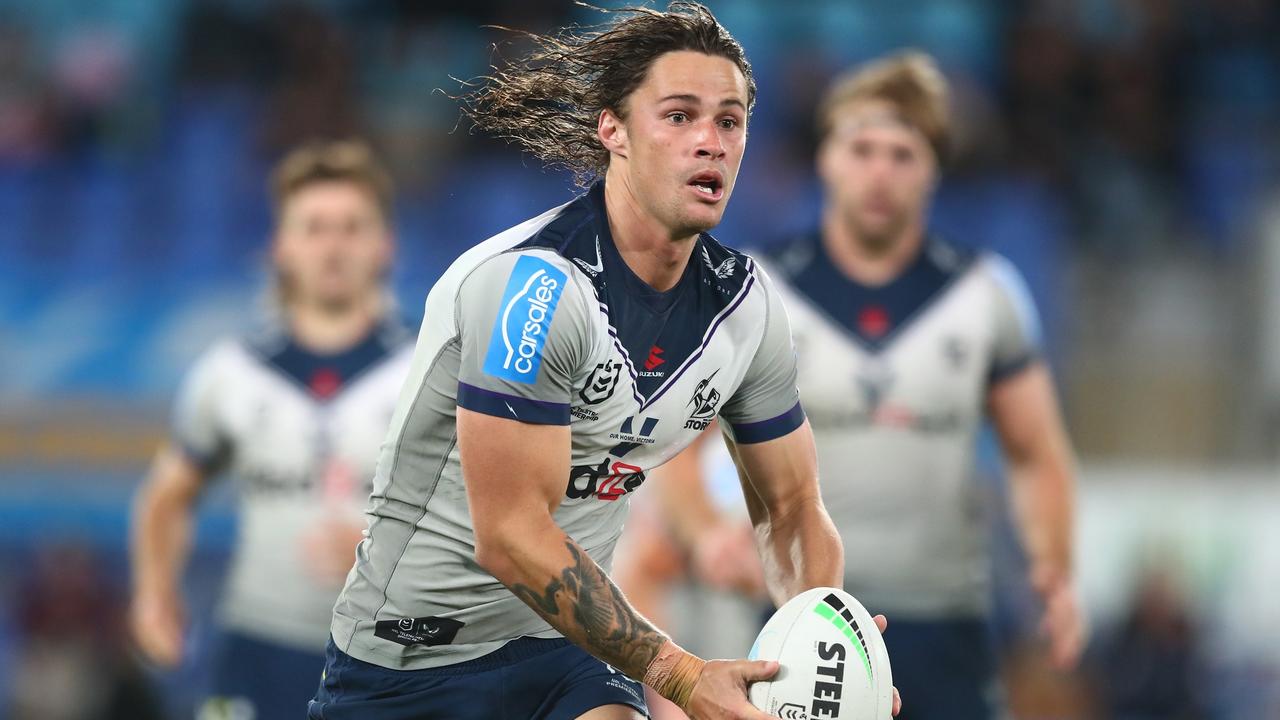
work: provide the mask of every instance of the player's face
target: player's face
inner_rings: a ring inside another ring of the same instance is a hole
[[[877,101],[865,101],[839,109],[834,127],[818,150],[818,168],[824,184],[827,199],[860,242],[872,249],[885,250],[902,238],[906,229],[918,226],[922,221],[936,177],[936,162],[932,149],[921,133],[894,120],[891,106]]]
[[[747,84],[739,68],[727,58],[689,51],[665,53],[652,64],[643,83],[626,100],[626,171],[631,189],[641,205],[671,231],[673,237],[686,237],[718,225],[729,200],[745,149]]]
[[[273,247],[274,260],[293,301],[332,307],[342,307],[356,301],[380,285],[391,257],[392,240],[379,207],[372,196],[357,184],[341,181],[327,181],[305,185],[288,198],[283,207]]]

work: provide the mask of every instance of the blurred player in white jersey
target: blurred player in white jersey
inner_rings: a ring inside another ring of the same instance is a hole
[[[700,642],[702,652],[750,645],[761,608],[767,605],[763,570],[736,469],[720,438],[719,425],[712,425],[687,449],[650,475],[657,492],[636,498],[618,548],[614,569],[614,580],[639,612],[660,627],[671,627],[688,634],[690,643]],[[652,720],[676,720],[687,717],[673,704],[649,690],[646,695]],[[696,492],[687,492],[687,482],[702,483]]]
[[[353,560],[380,443],[411,359],[411,337],[394,318],[386,278],[395,248],[390,223],[391,181],[363,143],[335,142],[304,146],[283,159],[272,176],[276,223],[271,246],[277,308],[249,335],[217,341],[199,358],[186,379],[176,403],[170,442],[159,452],[137,499],[132,534],[134,592],[130,623],[140,648],[155,663],[171,667],[183,660],[185,616],[181,588],[195,506],[207,482],[225,472],[237,481],[240,532],[219,609],[221,636],[214,641],[213,676],[198,717],[273,718],[300,716],[320,673],[333,603]]]
[[[779,246],[766,263],[779,284],[791,318],[798,356],[798,387],[816,437],[824,501],[845,543],[845,587],[873,610],[895,618],[887,639],[895,682],[906,698],[902,718],[964,720],[994,717],[997,693],[995,662],[987,638],[990,560],[987,554],[987,523],[974,473],[975,439],[985,416],[993,422],[1005,453],[1018,524],[1029,555],[1032,582],[1044,600],[1043,628],[1054,663],[1068,669],[1077,661],[1085,633],[1073,590],[1072,539],[1074,474],[1072,452],[1061,421],[1049,369],[1042,358],[1037,314],[1021,277],[1004,257],[955,248],[926,231],[926,213],[947,150],[947,84],[930,57],[906,52],[855,69],[834,80],[819,108],[818,169],[826,202],[818,230]],[[668,493],[697,492],[702,483],[691,476],[676,479]]]

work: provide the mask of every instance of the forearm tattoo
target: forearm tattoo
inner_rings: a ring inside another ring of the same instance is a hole
[[[664,636],[628,604],[620,591],[597,564],[574,542],[567,540],[566,545],[572,557],[572,563],[540,591],[526,585],[517,583],[511,586],[512,592],[572,641],[632,678],[640,679],[666,640]]]

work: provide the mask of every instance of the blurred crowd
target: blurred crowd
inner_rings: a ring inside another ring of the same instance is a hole
[[[264,173],[287,148],[306,138],[368,136],[388,161],[400,187],[398,290],[411,317],[434,278],[461,249],[568,196],[570,179],[468,130],[451,96],[521,45],[520,36],[491,25],[537,31],[601,19],[597,11],[562,0],[286,0],[0,1],[0,415],[0,719],[159,718],[161,699],[122,641],[123,531],[127,500],[178,374],[194,353],[252,306],[269,219]],[[1269,0],[858,0],[728,0],[708,3],[747,48],[761,86],[743,175],[720,235],[734,245],[765,245],[805,229],[819,204],[812,172],[814,102],[831,76],[848,65],[906,45],[936,54],[955,85],[958,138],[935,209],[935,226],[961,243],[991,247],[1009,256],[1027,277],[1045,316],[1051,354],[1063,370],[1070,425],[1084,456],[1250,461],[1272,458],[1266,400],[1249,389],[1271,358],[1252,356],[1259,257],[1265,209],[1280,200],[1280,7]],[[1099,628],[1086,673],[1067,680],[1037,666],[1020,627],[1007,643],[1009,699],[1030,717],[1165,718],[1257,718],[1280,712],[1277,669],[1252,666],[1229,676],[1213,672],[1203,650],[1204,619],[1159,567],[1136,578],[1119,622]],[[110,422],[41,445],[30,430],[50,405],[87,399],[108,406]],[[79,543],[57,543],[42,522],[90,486],[111,509]],[[114,481],[99,481],[96,464],[112,451],[86,442],[133,422],[147,442],[112,441]],[[1017,582],[1005,598],[1017,626]],[[191,695],[169,686],[170,710]],[[1003,572],[1016,576],[1016,552]]]
[[[594,11],[563,2],[407,2],[395,0],[260,3],[192,0],[154,4],[65,0],[29,3],[0,1],[0,161],[9,212],[32,200],[26,221],[41,231],[38,243],[9,229],[0,248],[25,270],[93,251],[95,225],[114,223],[139,230],[104,239],[127,272],[131,259],[170,253],[172,233],[208,215],[230,214],[216,243],[208,236],[192,236],[217,247],[189,251],[233,271],[263,222],[258,169],[301,137],[371,136],[392,162],[412,207],[461,174],[487,174],[495,144],[467,133],[449,96],[520,42],[489,24],[534,30],[599,20]],[[906,44],[935,52],[960,88],[957,111],[961,136],[950,184],[969,187],[1009,176],[1041,187],[1072,248],[1136,257],[1187,244],[1226,254],[1240,247],[1277,163],[1275,129],[1280,116],[1280,50],[1272,40],[1280,26],[1280,10],[1266,0],[1123,0],[1014,2],[930,0],[920,3],[808,1],[776,6],[768,1],[725,3],[719,13],[748,49],[760,75],[761,97],[753,122],[753,157],[772,168],[774,191],[807,193],[813,102],[828,77],[840,68]],[[189,178],[204,198],[180,207],[175,218],[142,222],[171,181]],[[94,193],[93,180],[102,174],[121,183],[123,197],[85,198],[84,218],[60,218],[67,192]],[[751,217],[760,210],[738,206],[736,225],[786,232],[788,217]],[[432,243],[430,216],[408,234]]]

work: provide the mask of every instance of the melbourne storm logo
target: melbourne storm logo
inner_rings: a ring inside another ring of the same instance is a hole
[[[692,397],[687,405],[693,408],[689,418],[686,422],[684,429],[705,430],[715,416],[718,405],[721,399],[721,394],[709,385],[718,372],[718,368],[710,376],[699,382],[695,389]]]
[[[707,268],[719,279],[726,279],[732,276],[734,272],[736,264],[736,260],[732,255],[718,265],[714,264],[705,246],[701,248],[703,260]]]
[[[873,362],[860,369],[855,378],[856,384],[861,392],[868,412],[875,412],[883,401],[894,383],[895,377],[892,369],[882,362]]]

